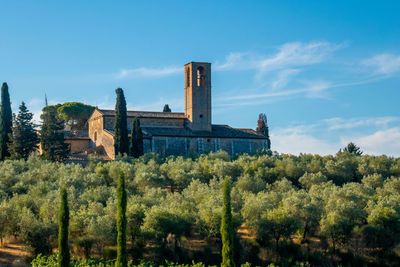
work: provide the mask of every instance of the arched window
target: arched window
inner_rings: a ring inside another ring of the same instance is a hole
[[[190,87],[190,68],[186,68],[186,87]]]
[[[201,66],[200,65],[197,69],[197,85],[199,86],[203,86],[205,85],[204,68]]]

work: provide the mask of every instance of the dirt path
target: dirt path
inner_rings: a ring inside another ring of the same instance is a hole
[[[11,243],[10,243],[1,248],[0,246],[0,266],[2,267],[14,266],[23,267],[28,266],[30,265],[26,263],[26,259],[30,256],[28,252],[25,251],[23,246],[19,244]]]

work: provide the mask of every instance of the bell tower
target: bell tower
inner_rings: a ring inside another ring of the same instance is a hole
[[[199,62],[190,62],[184,66],[185,70],[185,115],[189,122],[188,126],[194,131],[206,131],[211,132],[211,63]]]

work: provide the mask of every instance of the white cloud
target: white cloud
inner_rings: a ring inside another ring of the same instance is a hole
[[[303,153],[318,154],[322,155],[333,154],[337,152],[340,148],[337,144],[331,143],[315,137],[311,135],[302,133],[278,133],[271,133],[272,150],[275,150],[281,153],[297,154]]]
[[[127,69],[123,69],[117,74],[117,78],[138,77],[162,77],[180,73],[184,71],[182,67],[170,66],[171,67],[157,68],[147,68],[141,67],[143,68]]]
[[[328,126],[328,130],[333,130],[348,129],[366,126],[387,127],[387,125],[393,122],[399,121],[400,117],[388,116],[383,117],[361,118],[342,119],[344,118],[335,118],[325,119],[324,121]]]
[[[334,154],[341,148],[345,147],[349,142],[353,142],[360,147],[365,154],[378,155],[386,154],[384,155],[400,157],[400,127],[396,126],[382,130],[382,128],[393,122],[400,120],[398,117],[378,117],[376,118],[363,118],[365,119],[351,118],[347,119],[337,118],[328,119],[319,121],[313,124],[292,126],[285,128],[279,128],[271,130],[272,149],[282,153],[298,154],[303,153],[322,154],[320,155]],[[346,128],[357,128],[355,127],[370,126],[369,133],[359,134],[351,133],[340,131]],[[332,130],[338,130],[338,132],[331,133]],[[320,138],[316,136],[325,136],[325,138]],[[355,123],[360,120],[362,123]]]
[[[399,56],[392,54],[380,54],[372,57],[362,62],[364,65],[369,66],[374,68],[376,73],[379,74],[392,74],[400,71],[400,56]]]
[[[355,143],[367,154],[379,155],[384,154],[391,156],[400,157],[400,127],[395,127],[390,129],[382,130],[378,131],[370,135],[365,136],[357,138],[352,140]],[[347,141],[343,143],[348,143],[347,140],[351,141],[352,139],[343,138]]]

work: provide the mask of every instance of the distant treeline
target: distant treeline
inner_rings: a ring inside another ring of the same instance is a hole
[[[32,249],[33,254],[49,254],[57,245],[59,190],[61,184],[65,185],[68,193],[70,215],[69,234],[71,249],[76,256],[112,259],[115,255],[117,233],[116,218],[116,186],[121,169],[125,175],[128,200],[127,219],[128,252],[135,263],[142,259],[158,263],[168,260],[181,263],[202,262],[206,264],[220,264],[221,239],[222,187],[224,178],[228,177],[232,185],[231,201],[232,207],[232,221],[235,228],[234,247],[236,264],[249,262],[255,265],[277,264],[281,266],[308,264],[315,266],[349,265],[356,266],[371,264],[393,266],[400,265],[398,249],[400,241],[400,158],[362,155],[357,147],[349,147],[333,156],[305,155],[296,156],[266,152],[251,156],[245,155],[232,159],[224,152],[213,153],[195,158],[173,157],[162,159],[154,154],[146,154],[138,159],[123,157],[111,162],[105,162],[93,157],[86,166],[45,161],[34,155],[25,160],[6,160],[0,163],[0,237],[5,240],[12,235]]]

